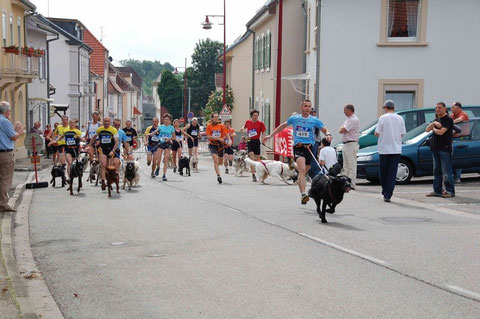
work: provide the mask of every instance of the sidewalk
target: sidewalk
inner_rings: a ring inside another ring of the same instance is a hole
[[[34,171],[34,165],[29,157],[25,158],[15,160],[15,171]],[[46,159],[44,155],[40,155],[40,163],[37,163],[37,171],[40,171],[52,165],[52,159],[50,158]]]

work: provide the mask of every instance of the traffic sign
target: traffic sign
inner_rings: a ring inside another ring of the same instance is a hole
[[[189,112],[188,111],[187,116],[188,119],[192,119],[194,117],[194,113],[193,112]]]
[[[31,133],[26,136],[24,141],[24,145],[27,150],[31,152],[39,152],[43,149],[44,143],[42,138],[39,134],[35,133]]]
[[[183,117],[182,117],[179,119],[180,123],[184,123],[184,121],[185,121]]]
[[[225,115],[230,115],[232,114],[231,110],[226,103],[223,107],[219,114],[220,116]]]

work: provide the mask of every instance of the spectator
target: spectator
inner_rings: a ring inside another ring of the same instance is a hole
[[[42,133],[40,128],[41,124],[40,122],[34,122],[33,127],[30,129],[29,133],[43,134]]]
[[[459,102],[454,102],[451,108],[452,113],[450,116],[453,120],[454,124],[457,124],[469,120],[469,117],[467,113],[462,110],[462,104]],[[455,183],[460,183],[461,181],[461,174],[462,170],[463,169],[459,168],[454,170],[454,179]],[[465,132],[464,130],[463,135],[468,135],[469,131]]]
[[[239,143],[238,148],[238,150],[246,150],[247,148],[247,143],[245,137],[246,136],[242,136]]]
[[[436,112],[437,118],[426,127],[426,132],[433,131],[432,137],[430,141],[430,146],[433,158],[433,172],[434,176],[433,185],[433,191],[425,196],[429,197],[439,197],[450,198],[455,196],[454,182],[453,178],[451,161],[452,147],[453,126],[454,126],[453,119],[448,116],[446,106],[442,101],[436,104]],[[444,184],[446,192],[442,194],[442,184]]]
[[[344,108],[344,113],[347,118],[342,126],[340,127],[339,132],[342,136],[343,148],[342,146],[343,166],[342,173],[351,179],[351,184],[354,189],[356,185],[357,163],[356,157],[359,147],[358,141],[359,137],[359,119],[355,114],[355,110],[353,104],[347,104]]]
[[[378,151],[380,158],[380,180],[382,188],[382,193],[385,202],[390,202],[394,189],[396,181],[396,175],[397,171],[402,149],[402,137],[406,132],[405,124],[403,118],[399,115],[395,113],[395,103],[391,100],[386,100],[383,107],[385,114],[380,117],[375,132],[375,136],[379,137],[378,142]]]
[[[49,124],[47,124],[46,128],[43,134],[45,142],[46,154],[46,158],[50,158],[50,154],[52,154],[52,147],[47,145],[51,142],[51,132],[52,134],[51,125]]]
[[[337,154],[334,148],[330,146],[332,144],[325,138],[324,137],[321,141],[320,149],[319,162],[320,166],[321,164],[320,174],[327,174],[329,173],[329,169],[337,163]]]
[[[20,138],[25,132],[24,126],[20,122],[16,122],[14,126],[10,120],[10,104],[3,100],[0,104],[0,212],[16,212],[16,210],[8,205],[9,195],[8,197],[8,192],[12,184],[13,178],[15,160],[14,151],[14,142]]]

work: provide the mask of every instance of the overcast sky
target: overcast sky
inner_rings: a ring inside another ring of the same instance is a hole
[[[47,17],[79,19],[100,41],[101,35],[101,30],[103,26],[103,41],[116,65],[120,60],[129,58],[141,60],[159,60],[163,63],[168,61],[174,66],[183,66],[185,57],[189,66],[195,44],[201,39],[209,38],[223,42],[223,26],[217,24],[223,20],[213,19],[214,25],[211,30],[203,30],[200,24],[204,21],[206,14],[223,14],[223,0],[136,0],[132,1],[122,0],[31,0],[37,7],[37,11]],[[267,0],[226,0],[227,32],[227,46],[246,31],[246,24],[262,6]]]

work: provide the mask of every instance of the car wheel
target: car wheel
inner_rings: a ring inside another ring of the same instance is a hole
[[[413,171],[412,166],[408,161],[404,159],[400,159],[398,166],[396,178],[396,183],[401,185],[406,184],[408,184],[413,176]]]

